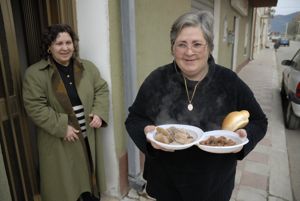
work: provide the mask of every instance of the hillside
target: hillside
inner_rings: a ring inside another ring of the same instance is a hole
[[[276,32],[285,33],[286,29],[286,23],[292,21],[293,18],[300,14],[300,12],[296,12],[288,15],[275,15],[273,19],[271,19],[270,33],[271,32]]]

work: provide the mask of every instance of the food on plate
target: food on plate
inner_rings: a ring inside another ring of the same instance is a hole
[[[222,125],[222,129],[225,130],[236,131],[236,130],[244,127],[248,124],[249,120],[249,116],[250,116],[249,112],[246,110],[243,110],[239,111],[235,111],[228,114],[224,119]]]
[[[236,142],[229,138],[227,138],[224,136],[214,137],[216,136],[209,136],[209,138],[205,140],[200,142],[201,145],[216,146],[231,146],[236,145]]]
[[[156,139],[154,140],[156,140],[163,143],[168,144],[172,143],[173,141],[173,139],[169,136],[165,135],[161,133],[157,133],[154,138]]]
[[[174,127],[172,127],[168,129],[173,133],[174,137],[174,140],[179,143],[182,144],[186,144],[191,143],[194,139],[186,130],[182,129],[178,129]]]
[[[154,139],[158,141],[166,144],[175,143],[182,144],[186,144],[190,143],[194,141],[194,137],[185,129],[180,129],[175,127],[171,127],[166,129],[160,127],[156,127],[156,134],[154,137]]]
[[[171,136],[167,130],[159,127],[156,127],[156,132],[157,132],[154,138],[156,139],[154,140],[156,140],[163,143],[169,144],[173,142],[174,141],[172,136]]]

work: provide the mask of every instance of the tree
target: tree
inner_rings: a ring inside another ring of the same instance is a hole
[[[300,34],[298,33],[300,30],[300,11],[299,14],[294,17],[288,24],[288,28],[287,31],[288,35],[293,36],[293,38],[297,35],[295,34]]]

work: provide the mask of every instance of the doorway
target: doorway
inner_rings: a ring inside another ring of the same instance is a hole
[[[44,28],[53,23],[67,23],[71,25],[76,32],[74,13],[75,9],[75,0],[47,0],[43,1],[39,0],[0,0],[0,140],[1,144],[0,157],[0,170],[1,180],[7,182],[0,185],[0,198],[6,201],[40,201],[39,190],[38,159],[38,155],[36,147],[36,137],[35,128],[27,116],[23,107],[22,98],[22,78],[26,68],[40,59],[39,51],[41,42],[41,34]]]
[[[1,149],[7,180],[9,187],[9,191],[5,197],[11,200],[23,200],[25,201],[38,200],[34,198],[37,191],[36,185],[31,178],[36,177],[33,172],[33,162],[32,151],[29,139],[29,133],[24,120],[25,115],[21,105],[22,105],[21,96],[21,90],[20,86],[21,82],[19,63],[17,50],[17,43],[12,18],[11,5],[9,1],[1,0],[0,9],[0,25],[1,29],[0,38],[0,109],[0,133]]]

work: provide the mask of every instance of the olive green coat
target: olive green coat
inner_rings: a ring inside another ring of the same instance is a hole
[[[68,142],[64,140],[68,123],[78,129],[78,122],[74,122],[74,113],[69,99],[62,81],[56,68],[50,61],[41,60],[41,61],[29,67],[26,71],[23,84],[23,97],[25,109],[37,127],[37,139],[39,155],[40,184],[42,201],[76,201],[82,192],[88,191],[91,192],[93,188],[91,184],[89,169],[89,164],[86,159],[86,151],[83,138],[81,134],[79,134],[80,139],[75,142]],[[108,121],[108,87],[106,82],[102,79],[98,70],[93,63],[86,60],[76,60],[74,63],[74,78],[78,94],[84,107],[86,121],[87,133],[93,160],[93,168],[95,168],[95,135],[99,129],[90,128],[88,124],[89,120],[88,114],[92,113],[98,115],[104,121],[102,126],[106,126]]]

